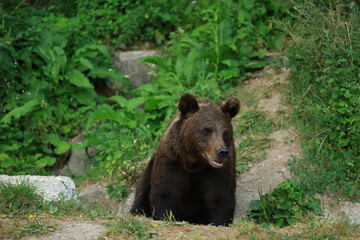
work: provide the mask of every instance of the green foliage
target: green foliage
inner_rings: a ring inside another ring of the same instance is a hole
[[[60,155],[69,151],[71,146],[67,140],[78,135],[79,126],[84,121],[81,116],[88,113],[101,99],[97,94],[94,87],[98,82],[105,81],[110,78],[127,84],[125,77],[115,70],[111,69],[112,59],[107,47],[89,42],[84,42],[79,45],[74,23],[70,21],[66,22],[61,15],[58,19],[53,13],[45,12],[28,7],[24,8],[20,2],[18,8],[12,9],[11,3],[2,10],[4,18],[1,26],[0,45],[0,70],[2,78],[0,82],[0,96],[1,100],[0,127],[2,133],[0,137],[0,144],[2,152],[0,156],[0,173],[12,174],[16,173],[45,174],[43,168],[53,166]],[[24,23],[23,19],[28,19]]]
[[[189,1],[184,0],[176,1],[171,0],[151,1],[138,0],[134,1],[126,0],[118,1],[114,0],[94,1],[88,0],[86,1],[77,1],[77,14],[79,21],[83,23],[84,34],[91,36],[95,38],[100,38],[104,42],[120,48],[132,47],[141,41],[154,41],[159,45],[163,43],[171,32],[183,23],[189,15],[193,13],[194,4],[189,4]]]
[[[306,1],[293,1],[296,10],[294,14],[295,24],[283,23],[284,27],[292,37],[293,40],[288,52],[290,62],[292,87],[294,102],[297,105],[294,112],[296,117],[303,122],[304,134],[311,140],[306,140],[304,144],[305,151],[304,158],[300,161],[294,161],[293,172],[314,191],[324,191],[329,190],[342,192],[347,197],[359,196],[360,160],[360,150],[359,146],[360,136],[360,104],[359,71],[358,62],[360,58],[359,52],[355,50],[360,47],[360,25],[358,20],[360,16],[359,7],[355,1],[327,1]]]
[[[248,214],[248,219],[254,219],[256,223],[266,226],[269,224],[274,224],[278,227],[282,227],[295,224],[305,216],[309,216],[309,214],[312,210],[315,214],[321,214],[321,205],[320,200],[308,196],[304,188],[300,187],[295,181],[280,183],[270,194],[268,193],[263,195],[259,192],[260,200],[252,200],[250,203],[250,208]]]
[[[269,63],[265,55],[265,47],[272,47],[266,43],[270,38],[269,42],[273,43],[277,41],[279,46],[282,38],[278,31],[269,22],[269,16],[283,17],[287,6],[283,3],[272,1],[269,6],[268,1],[210,1],[209,6],[200,13],[205,22],[192,30],[187,32],[183,29],[178,29],[178,32],[171,34],[171,39],[168,44],[168,56],[164,59],[157,57],[145,58],[144,61],[156,64],[161,70],[158,77],[166,78],[172,85],[177,85],[187,89],[191,89],[203,96],[209,96],[213,98],[219,98],[221,91],[224,91],[232,87],[250,75],[250,71],[263,67]]]

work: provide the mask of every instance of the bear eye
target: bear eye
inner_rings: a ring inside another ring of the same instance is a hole
[[[228,138],[228,134],[229,135],[227,130],[226,129],[223,133],[223,138],[225,142]]]
[[[212,133],[212,129],[208,128],[205,128],[205,130],[204,128],[202,132],[204,136],[210,136]]]

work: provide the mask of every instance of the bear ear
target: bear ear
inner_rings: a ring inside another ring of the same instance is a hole
[[[192,94],[186,93],[182,95],[179,101],[178,108],[180,110],[181,114],[185,116],[186,114],[190,113],[194,113],[199,110],[199,108],[198,103],[196,99]]]
[[[232,118],[236,116],[240,109],[240,101],[235,97],[230,97],[227,102],[221,106],[221,109],[224,114],[227,114]]]

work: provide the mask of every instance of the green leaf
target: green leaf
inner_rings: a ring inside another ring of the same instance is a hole
[[[19,165],[19,164],[16,160],[16,159],[11,158],[7,158],[3,160],[2,159],[0,166],[3,168],[11,167],[15,167]]]
[[[85,67],[85,70],[91,69],[95,69],[94,68],[93,64],[87,59],[85,58],[80,58],[79,61],[81,64],[82,65]]]
[[[103,45],[87,45],[75,51],[75,53],[74,57],[79,59],[85,57],[95,57],[100,53],[109,60],[111,61],[112,59],[107,47]]]
[[[63,140],[56,134],[48,134],[44,139],[45,142],[48,142],[55,146],[54,152],[57,154],[61,154],[69,150],[70,149],[70,145],[67,141]]]
[[[250,207],[251,209],[256,211],[260,211],[262,208],[260,204],[260,201],[258,200],[252,200],[250,203]]]
[[[139,60],[138,63],[144,63],[142,62],[152,63],[158,66],[164,70],[168,72],[171,72],[171,69],[170,60],[161,58],[160,57],[152,56],[148,56],[150,57],[146,57]]]
[[[39,101],[35,99],[33,99],[29,101],[22,106],[20,107],[18,107],[11,111],[7,114],[1,119],[0,123],[4,123],[6,124],[10,123],[12,117],[14,117],[15,120],[25,115],[29,112],[33,111],[36,106],[39,105]]]
[[[3,161],[9,158],[8,154],[4,153],[0,153],[0,161]]]
[[[47,157],[42,158],[38,160],[37,160],[35,164],[39,167],[42,168],[48,166],[53,166],[56,162],[56,158],[45,156]]]
[[[138,107],[140,105],[145,103],[145,98],[143,97],[139,97],[137,98],[133,98],[128,100],[125,106],[125,108],[129,111],[131,111]]]
[[[232,24],[230,19],[225,19],[219,24],[218,29],[218,33],[217,31],[219,45],[223,45],[230,44],[232,40]]]
[[[286,210],[282,209],[275,209],[273,217],[276,219],[284,218],[288,218],[290,217],[290,213]]]
[[[57,146],[54,150],[54,151],[56,154],[60,154],[64,153],[70,149],[70,144],[66,141],[62,141],[60,142],[55,146]]]
[[[85,125],[85,132],[87,133],[92,124],[96,122],[96,121],[108,119],[106,120],[112,120],[117,122],[122,123],[122,118],[124,117],[124,113],[112,111],[113,110],[103,110],[101,111],[96,111],[92,113],[89,115]]]
[[[68,80],[73,84],[79,87],[94,88],[94,87],[90,82],[89,80],[83,73],[76,69],[73,69],[69,71],[66,76],[67,76]]]
[[[125,107],[128,101],[125,97],[118,95],[110,97],[107,99],[110,101],[116,102],[120,107]]]

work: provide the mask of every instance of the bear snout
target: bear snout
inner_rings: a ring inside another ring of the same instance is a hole
[[[219,160],[223,160],[227,157],[229,153],[228,149],[224,147],[220,147],[216,152],[217,156],[218,156]]]

